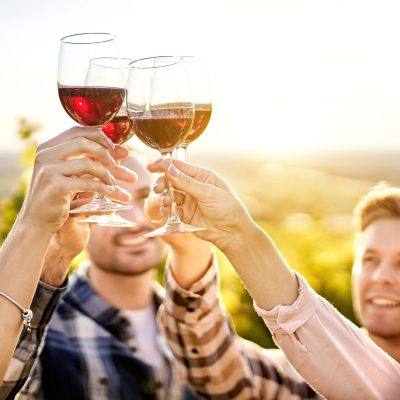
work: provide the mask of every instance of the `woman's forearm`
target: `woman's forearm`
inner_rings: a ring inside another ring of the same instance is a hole
[[[38,226],[33,226],[28,219],[24,218],[23,211],[18,218],[13,228],[2,246],[0,256],[0,290],[8,295],[25,308],[30,308],[31,303],[39,280],[46,250],[51,238],[52,233],[42,229]],[[2,296],[0,296],[0,317],[2,322],[0,325],[0,335],[1,339],[0,348],[0,382],[2,381],[9,362],[16,346],[23,326],[21,312],[14,304]]]
[[[237,233],[233,235],[226,247],[221,249],[225,253],[237,272],[252,297],[259,306],[265,309],[271,309],[278,305],[290,305],[295,301],[298,295],[298,287],[297,280],[293,271],[287,264],[269,236],[253,221],[248,220],[243,222],[241,228]]]

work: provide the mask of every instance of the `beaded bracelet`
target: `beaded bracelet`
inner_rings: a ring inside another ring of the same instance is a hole
[[[0,295],[4,297],[14,304],[17,307],[21,310],[22,314],[23,323],[28,332],[31,332],[31,321],[33,317],[33,313],[31,309],[25,309],[20,305],[13,299],[2,291],[0,291]]]

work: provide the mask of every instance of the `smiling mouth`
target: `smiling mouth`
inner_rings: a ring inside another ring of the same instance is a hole
[[[380,298],[376,297],[378,298],[373,298],[368,301],[371,304],[375,306],[388,308],[392,308],[399,307],[400,305],[400,301],[384,298]]]

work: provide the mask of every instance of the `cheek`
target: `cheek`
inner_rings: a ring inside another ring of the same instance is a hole
[[[89,251],[92,249],[96,249],[97,251],[101,251],[109,247],[111,242],[112,234],[111,232],[105,232],[103,228],[102,230],[100,227],[93,227],[91,230],[88,246]],[[113,228],[109,228],[110,231]]]
[[[362,300],[366,293],[368,289],[369,283],[369,274],[365,273],[366,272],[361,272],[360,274],[354,277],[353,276],[354,282],[354,288],[358,297]]]

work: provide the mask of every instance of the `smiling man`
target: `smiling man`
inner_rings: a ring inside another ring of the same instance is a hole
[[[368,193],[359,203],[355,210],[357,235],[353,273],[353,299],[354,307],[362,324],[372,340],[400,363],[400,188],[381,187]]]
[[[53,247],[47,257],[47,263],[70,263],[73,257],[86,246],[91,262],[80,266],[74,274],[72,285],[66,293],[51,320],[40,360],[18,399],[90,399],[96,400],[109,399],[192,399],[196,398],[175,376],[170,354],[156,324],[156,313],[164,295],[162,289],[154,280],[155,269],[163,262],[165,243],[159,238],[146,238],[142,235],[152,229],[145,215],[145,201],[151,190],[152,179],[149,173],[137,158],[130,157],[122,164],[138,174],[138,180],[133,184],[117,183],[132,195],[133,208],[122,212],[123,217],[137,223],[134,228],[116,228],[92,226],[89,235],[89,227],[85,224],[76,224],[79,231],[61,237],[57,246]],[[211,245],[193,237],[181,240],[174,246],[171,241],[171,257],[177,262],[187,263],[199,269],[198,264],[209,263],[212,257]],[[74,237],[80,237],[79,243],[74,242]],[[186,241],[196,241],[195,247]]]

